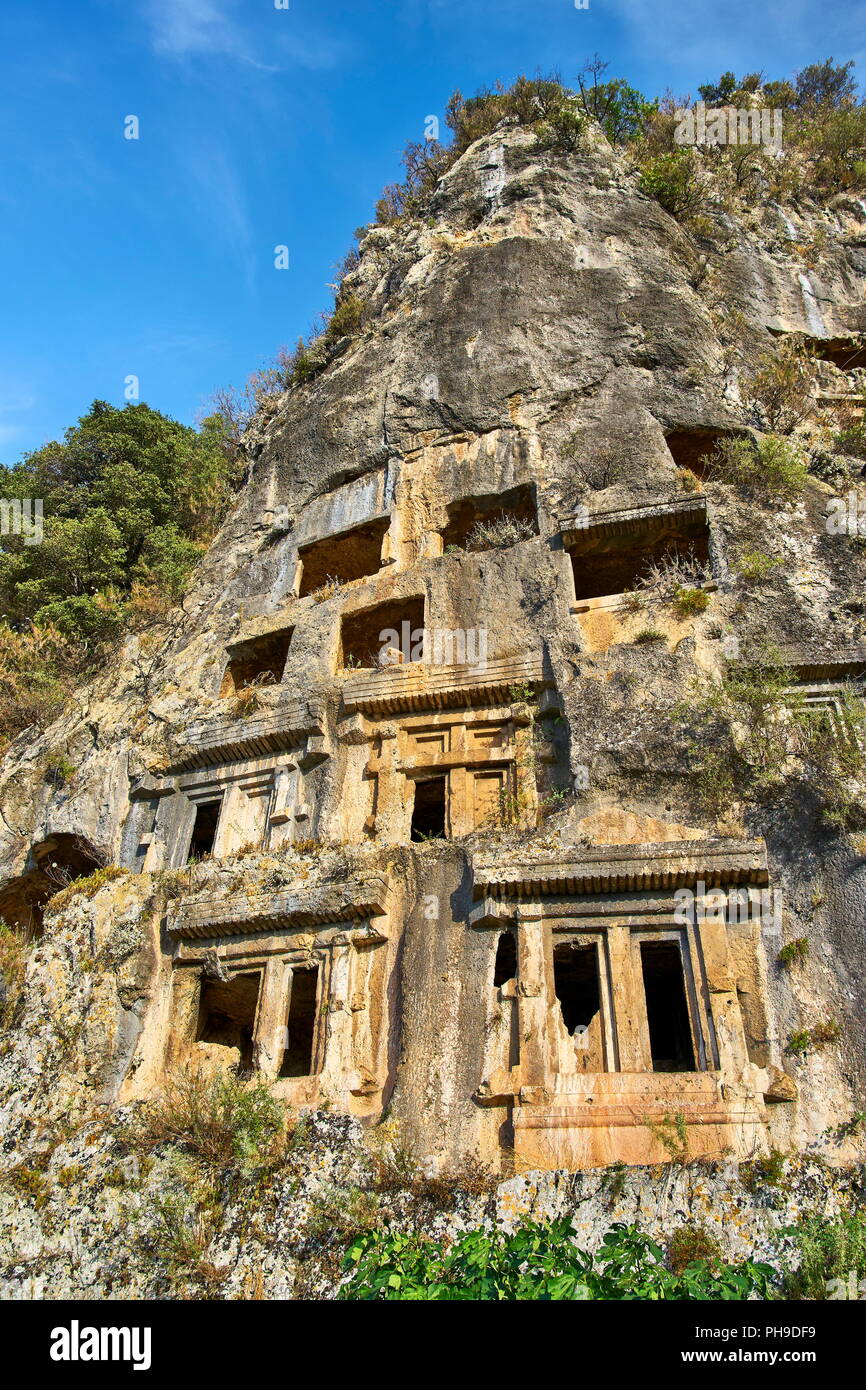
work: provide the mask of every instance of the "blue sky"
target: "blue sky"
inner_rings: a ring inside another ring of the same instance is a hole
[[[329,283],[357,225],[368,221],[381,186],[399,176],[403,144],[423,137],[426,116],[442,115],[449,95],[527,71],[558,69],[567,83],[595,51],[610,62],[609,76],[623,76],[648,94],[685,93],[727,69],[785,75],[817,58],[855,59],[861,81],[866,67],[866,4],[853,0],[593,0],[581,11],[569,0],[362,0],[264,0],[3,0],[0,9],[0,268],[0,463],[59,435],[98,397],[123,404],[125,377],[140,378],[141,400],[191,423],[219,385],[239,385],[283,344],[292,344],[330,302]],[[289,246],[290,269],[274,269],[274,246]],[[139,117],[140,139],[122,138],[127,115]]]

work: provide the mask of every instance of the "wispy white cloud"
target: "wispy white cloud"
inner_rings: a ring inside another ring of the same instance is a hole
[[[183,155],[184,173],[191,187],[189,211],[200,224],[203,233],[223,241],[242,264],[248,291],[253,289],[256,260],[253,225],[248,202],[240,176],[225,147],[216,139],[207,139],[200,142]]]
[[[274,74],[291,65],[316,70],[331,68],[343,60],[350,48],[346,39],[316,30],[304,16],[303,22],[290,10],[278,10],[274,7],[256,11],[254,19],[236,0],[144,0],[144,14],[150,29],[152,49],[160,56],[177,60],[218,57]]]
[[[151,30],[151,38],[154,51],[163,56],[180,59],[206,55],[221,56],[258,67],[270,66],[260,62],[252,51],[246,34],[234,15],[234,6],[231,0],[146,0],[145,15]]]

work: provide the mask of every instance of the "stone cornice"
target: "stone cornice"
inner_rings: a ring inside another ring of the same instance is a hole
[[[474,857],[474,893],[476,898],[526,898],[560,894],[585,894],[674,888],[703,882],[708,886],[745,884],[766,885],[769,880],[765,842],[761,840],[719,840],[603,846],[575,850],[573,856],[564,851],[560,857],[502,863],[500,858]]]
[[[323,726],[323,708],[316,702],[293,701],[275,709],[242,719],[234,719],[221,716],[193,723],[174,735],[175,752],[169,771],[177,772],[245,759],[256,758],[297,747],[310,737],[321,735]]]
[[[343,686],[343,703],[346,713],[386,714],[419,710],[491,705],[509,702],[511,687],[524,684],[539,687],[550,685],[553,681],[545,673],[542,655],[514,656],[492,660],[480,665],[456,664],[433,666],[420,663],[410,663],[387,670],[350,677]]]
[[[299,929],[315,926],[361,921],[383,916],[387,910],[388,887],[383,878],[376,876],[362,883],[349,881],[339,886],[328,885],[295,891],[275,891],[252,890],[221,897],[211,896],[184,901],[169,912],[167,931],[174,938],[235,936],[272,929]]]
[[[707,509],[706,498],[702,493],[640,507],[619,509],[587,515],[581,514],[564,518],[561,524],[563,540],[566,545],[582,544],[618,535],[640,535],[643,531],[656,529],[659,523],[669,519],[678,522],[705,521]]]

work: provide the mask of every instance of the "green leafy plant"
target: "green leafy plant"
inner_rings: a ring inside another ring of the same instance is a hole
[[[787,943],[780,951],[777,958],[780,965],[785,966],[803,962],[809,956],[809,940],[805,937],[798,937]]]
[[[768,434],[756,442],[742,437],[726,438],[718,444],[708,463],[708,475],[732,483],[748,493],[766,501],[794,500],[802,493],[809,481],[808,469],[796,444],[778,435]]]
[[[811,1044],[811,1035],[809,1029],[793,1030],[789,1035],[785,1050],[789,1055],[804,1057],[809,1051]]]
[[[135,1146],[146,1151],[159,1145],[170,1144],[186,1151],[214,1171],[230,1169],[243,1174],[275,1164],[282,1155],[286,1126],[285,1111],[263,1082],[247,1083],[233,1073],[212,1075],[196,1070],[176,1075],[161,1094],[142,1109],[133,1131]]]
[[[755,550],[750,550],[741,555],[736,566],[736,571],[740,578],[749,583],[760,583],[769,577],[782,563],[780,559],[770,556],[763,552]]]
[[[666,1115],[660,1120],[644,1119],[643,1123],[651,1135],[665,1150],[673,1162],[685,1162],[688,1157],[689,1147],[688,1130],[685,1117],[680,1111],[672,1115]]]
[[[673,599],[673,606],[677,615],[682,618],[701,615],[710,606],[710,596],[703,588],[687,587],[677,587],[674,592]]]
[[[694,149],[679,148],[656,156],[647,160],[640,169],[639,182],[642,191],[657,200],[666,211],[676,218],[681,219],[700,213],[706,204],[707,189],[699,158]]]
[[[346,336],[353,336],[361,326],[364,310],[364,302],[355,293],[348,292],[338,295],[335,307],[329,319],[325,337],[330,344]]]
[[[47,755],[44,762],[45,778],[54,788],[61,788],[70,782],[76,771],[76,765],[63,752],[55,750]]]
[[[722,1253],[718,1240],[699,1224],[687,1224],[679,1227],[674,1231],[668,1243],[667,1252],[667,1260],[670,1268],[675,1275],[681,1275],[688,1267],[696,1262],[705,1262],[711,1270],[722,1264]]]
[[[841,689],[833,711],[810,706],[796,687],[795,677],[771,646],[749,659],[730,664],[720,684],[699,680],[694,683],[690,701],[678,704],[675,715],[696,732],[695,743],[689,753],[693,788],[706,791],[711,799],[736,791],[740,798],[762,798],[809,784],[818,799],[823,820],[833,829],[855,829],[863,817],[861,783],[866,773],[866,715],[855,691]]]
[[[831,1281],[842,1280],[846,1285],[851,1271],[859,1279],[866,1277],[866,1213],[862,1209],[833,1221],[821,1217],[809,1218],[786,1230],[793,1243],[799,1259],[799,1267],[790,1271],[786,1279],[786,1292],[790,1298],[824,1300],[832,1292]]]
[[[511,1232],[475,1228],[450,1243],[386,1228],[366,1232],[350,1245],[342,1264],[347,1276],[340,1295],[342,1299],[400,1301],[454,1301],[725,1300],[769,1296],[776,1275],[771,1266],[748,1261],[733,1265],[700,1257],[684,1265],[678,1273],[668,1268],[662,1248],[634,1226],[615,1223],[594,1255],[579,1248],[570,1217],[547,1223],[525,1222]]]
[[[525,683],[514,683],[509,688],[509,698],[512,703],[531,703],[535,698],[535,691],[532,685]]]
[[[118,408],[97,400],[65,436],[25,455],[14,467],[0,469],[0,493],[7,498],[43,498],[44,532],[40,545],[26,545],[24,537],[6,536],[0,549],[0,608],[6,624],[0,631],[0,733],[10,737],[33,722],[42,724],[55,714],[77,680],[88,674],[131,625],[140,628],[160,617],[183,596],[190,573],[232,501],[238,476],[237,458],[220,413],[209,416],[196,431],[141,403]]]
[[[824,1020],[813,1027],[793,1031],[789,1036],[785,1051],[794,1056],[805,1057],[809,1052],[838,1040],[841,1035],[841,1026],[834,1020]]]
[[[4,923],[0,921],[0,1033],[13,1028],[17,1020],[22,999],[29,946],[23,935]]]
[[[785,1156],[780,1150],[772,1149],[770,1153],[740,1165],[740,1174],[743,1184],[749,1192],[756,1193],[765,1187],[778,1188],[782,1186],[785,1180]]]

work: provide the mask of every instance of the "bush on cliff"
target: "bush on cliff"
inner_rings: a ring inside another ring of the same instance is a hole
[[[156,618],[181,597],[190,573],[231,501],[237,466],[221,418],[211,417],[196,431],[140,403],[119,409],[99,400],[63,437],[25,455],[15,466],[0,469],[0,496],[42,502],[43,536],[35,545],[32,534],[5,534],[0,542],[0,661],[3,691],[0,701],[0,740],[54,717],[70,689],[125,629]]]
[[[614,1224],[594,1255],[578,1247],[570,1217],[547,1223],[525,1222],[511,1233],[474,1228],[448,1245],[445,1241],[383,1229],[363,1233],[349,1247],[342,1266],[349,1276],[340,1293],[347,1300],[413,1301],[736,1300],[770,1297],[776,1273],[769,1265],[748,1261],[728,1265],[717,1259],[695,1259],[675,1274],[666,1264],[663,1249],[634,1226]]]

